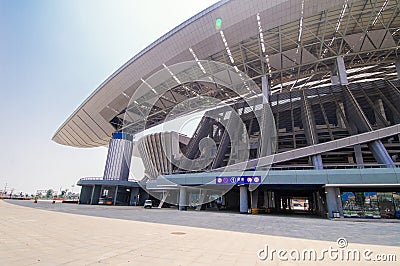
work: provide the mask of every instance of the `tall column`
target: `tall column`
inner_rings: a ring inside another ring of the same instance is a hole
[[[268,193],[268,195],[269,207],[271,208],[275,208],[275,203],[274,199],[275,195],[274,195],[275,193],[271,191]]]
[[[385,127],[385,123],[388,123],[387,117],[385,111],[382,99],[378,98],[374,103],[378,110],[375,110],[374,108],[374,113],[376,121],[377,124],[382,127]],[[385,121],[381,121],[382,118]],[[378,118],[381,117],[381,119]]]
[[[340,101],[338,101],[338,106],[336,111],[336,115],[337,119],[338,127],[342,128],[346,128],[346,124],[344,119],[345,117],[345,110],[344,103]]]
[[[263,205],[265,208],[269,208],[269,191],[265,190],[264,191]]]
[[[131,189],[130,201],[130,205],[132,206],[136,206],[138,203],[139,188],[133,187]]]
[[[342,86],[345,98],[345,108],[347,114],[351,114],[352,120],[351,120],[355,127],[354,131],[358,131],[357,133],[362,133],[372,131],[372,127],[361,107],[358,103],[354,95],[347,86]],[[379,164],[387,165],[385,167],[396,167],[393,161],[384,146],[380,140],[376,140],[367,144],[373,155]]]
[[[81,189],[79,200],[79,204],[90,204],[93,190],[93,186],[83,185]]]
[[[348,85],[348,81],[347,76],[346,69],[344,61],[344,59],[342,56],[338,56],[335,61],[334,67],[331,72],[331,84],[334,85]]]
[[[324,204],[323,203],[322,198],[319,191],[316,192],[317,205],[318,213],[320,216],[324,216],[324,213],[326,209]]]
[[[389,168],[394,168],[396,167],[391,157],[387,151],[383,144],[380,140],[379,140],[368,143],[368,146],[378,163],[384,165]]]
[[[355,145],[354,144],[354,149],[356,161],[357,167],[359,168],[364,166],[364,163],[362,154],[361,145],[359,144]]]
[[[247,215],[248,211],[248,190],[246,186],[240,186],[240,213],[244,214],[246,213]]]
[[[281,209],[282,203],[281,205],[282,201],[281,203],[282,196],[280,195],[282,194],[274,193],[274,202],[275,210],[279,212],[282,211],[282,207]]]
[[[301,118],[306,137],[308,145],[313,145],[318,144],[318,136],[315,127],[315,122],[311,107],[308,101],[306,93],[304,89],[301,92],[302,97],[302,101],[301,110],[302,111]],[[315,169],[323,169],[323,166],[322,159],[321,155],[318,154],[316,155],[311,156],[312,163]]]
[[[187,188],[185,187],[180,187],[179,194],[179,209],[180,211],[184,211],[187,210]]]
[[[317,207],[317,192],[313,192],[312,195],[312,211],[313,213],[317,213],[318,208]]]
[[[100,185],[94,185],[93,188],[91,196],[91,203],[89,204],[93,205],[97,205],[99,200],[102,189],[102,186]]]
[[[312,162],[315,169],[323,169],[323,166],[322,159],[321,155],[318,154],[318,155],[311,156]]]
[[[349,127],[348,130],[351,135],[353,135],[357,134],[357,128],[352,120],[348,120],[346,125],[345,121],[346,117],[346,113],[344,103],[340,101],[341,102],[338,102],[337,114],[338,126],[342,128],[346,128],[348,124]],[[364,164],[361,148],[360,144],[356,144],[355,146],[354,144],[354,150],[356,161],[356,163],[358,167],[362,167]]]
[[[346,69],[344,61],[344,58],[341,56],[340,56],[336,58],[336,62],[337,72],[339,79],[340,84],[342,85],[346,85],[350,84],[348,82],[347,76]]]
[[[269,92],[270,88],[269,87],[268,78],[266,76],[262,76],[264,77],[261,77],[262,87],[263,100],[263,104],[265,104],[269,103]]]
[[[258,206],[258,190],[253,190],[255,191],[251,191],[251,208],[252,208],[256,209]]]
[[[269,105],[270,86],[268,79],[265,75],[261,78],[262,84],[263,108],[261,114],[261,123],[260,128],[261,140],[259,143],[257,154],[258,157],[262,157],[273,154],[275,151],[276,144],[275,146],[277,136],[276,135],[276,129],[274,123],[269,122],[275,119]],[[259,168],[263,170],[263,167]]]
[[[118,195],[118,184],[115,188],[115,190],[113,204],[115,207],[117,199]]]
[[[103,179],[106,180],[122,180],[127,181],[129,176],[129,169],[131,161],[133,148],[133,136],[129,134],[121,132],[115,132],[112,138],[109,143],[109,147]]]
[[[343,216],[343,212],[341,200],[340,195],[340,189],[336,187],[325,187],[326,199],[326,203],[328,211],[328,216],[329,218],[333,218],[334,217],[333,212],[339,212],[339,216]]]
[[[343,208],[340,189],[341,188],[337,187],[335,188],[337,197],[336,197],[338,209],[340,216],[342,217],[344,216],[343,212]]]
[[[92,188],[90,200],[90,205],[94,204],[93,203],[93,200],[95,188],[95,185],[92,185]]]

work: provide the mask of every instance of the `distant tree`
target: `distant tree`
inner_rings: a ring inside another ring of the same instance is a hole
[[[47,189],[46,196],[47,199],[52,197],[53,196],[53,192],[55,192],[51,189],[49,189],[48,191]]]

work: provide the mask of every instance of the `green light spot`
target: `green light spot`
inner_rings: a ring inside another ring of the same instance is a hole
[[[222,25],[222,19],[221,18],[217,18],[215,24],[216,29],[219,30],[221,29]]]

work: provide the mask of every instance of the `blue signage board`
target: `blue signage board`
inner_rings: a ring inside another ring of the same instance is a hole
[[[261,184],[261,176],[218,176],[220,177],[216,177],[216,184],[221,184],[225,185],[234,184]]]

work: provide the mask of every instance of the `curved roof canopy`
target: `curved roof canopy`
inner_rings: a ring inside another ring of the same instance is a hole
[[[55,133],[53,140],[60,144],[78,147],[92,147],[107,145],[112,133],[120,128],[128,104],[132,96],[148,77],[160,70],[181,62],[193,60],[207,60],[225,63],[245,73],[258,84],[261,84],[261,76],[267,76],[271,87],[271,93],[309,88],[330,83],[331,73],[334,69],[337,56],[343,56],[347,71],[349,83],[374,79],[393,79],[397,77],[394,61],[398,59],[398,50],[400,43],[400,31],[399,6],[397,1],[379,0],[375,1],[329,0],[311,0],[307,1],[289,0],[266,1],[262,0],[223,0],[196,15],[164,35],[131,59],[113,74],[95,90]],[[199,87],[205,84],[188,84],[184,94],[177,89],[170,92],[170,98],[189,98],[196,94]],[[222,25],[216,25],[217,19],[222,19]],[[214,90],[220,89],[215,85]]]

